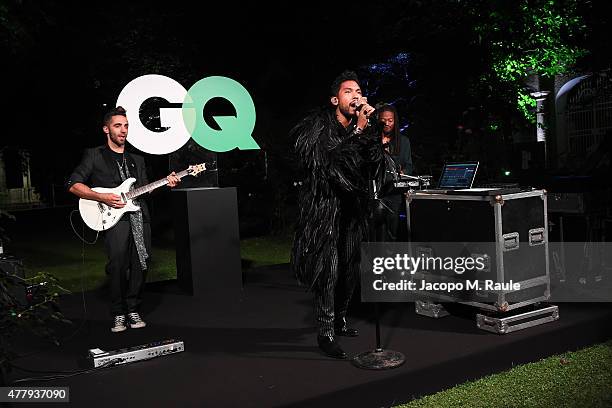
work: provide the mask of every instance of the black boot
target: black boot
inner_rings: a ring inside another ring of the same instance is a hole
[[[334,327],[335,335],[347,337],[357,337],[359,334],[357,329],[349,328],[348,329],[347,324],[345,318],[340,320],[336,321]]]
[[[323,353],[330,357],[338,359],[346,359],[348,356],[342,349],[336,339],[332,336],[318,336],[317,339],[319,347]]]

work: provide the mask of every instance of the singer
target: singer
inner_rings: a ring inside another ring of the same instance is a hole
[[[378,173],[384,161],[379,135],[369,121],[374,109],[362,95],[357,75],[351,71],[345,71],[333,81],[330,91],[330,106],[315,111],[299,122],[291,131],[291,136],[295,138],[296,153],[304,174],[304,180],[300,198],[300,212],[296,228],[291,258],[292,268],[299,282],[314,292],[315,316],[318,326],[318,345],[325,355],[344,360],[347,356],[338,343],[336,336],[354,337],[358,335],[357,330],[347,327],[346,316],[350,299],[359,278],[360,244],[367,230],[368,198],[368,179]]]

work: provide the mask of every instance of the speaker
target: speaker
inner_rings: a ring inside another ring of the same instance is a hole
[[[216,296],[228,302],[232,299],[239,299],[242,292],[242,281],[237,196],[236,187],[225,188],[176,188],[172,191],[174,212],[177,274],[179,286],[185,292],[211,299]]]

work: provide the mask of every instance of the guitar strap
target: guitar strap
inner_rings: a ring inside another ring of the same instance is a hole
[[[144,240],[144,229],[142,211],[141,210],[129,213],[131,228],[142,269],[143,270],[147,269],[146,261],[149,256],[147,252]],[[123,167],[117,162],[122,182],[131,176],[127,165]],[[138,204],[137,200],[133,200],[137,206]],[[131,191],[134,187],[133,185],[130,188]]]

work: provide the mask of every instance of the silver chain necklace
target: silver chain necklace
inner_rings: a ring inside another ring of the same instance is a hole
[[[125,171],[126,166],[127,168],[126,162],[125,153],[122,153],[122,160],[121,164],[120,162],[116,160],[117,163],[120,168],[121,169]]]

